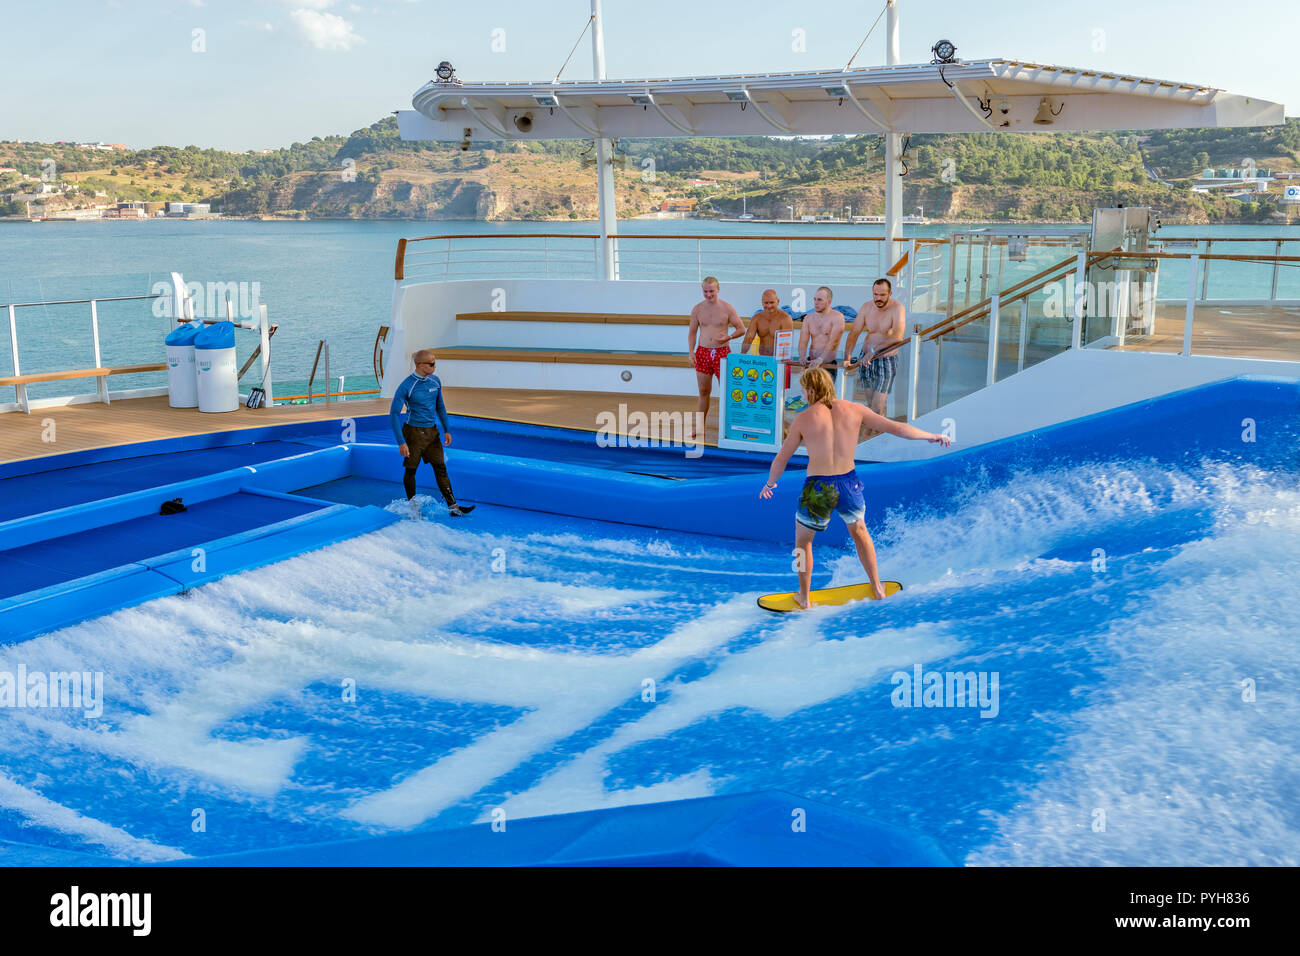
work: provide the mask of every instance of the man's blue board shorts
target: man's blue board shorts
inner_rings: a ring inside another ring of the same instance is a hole
[[[865,518],[865,507],[862,482],[854,470],[841,475],[831,476],[808,476],[801,491],[796,518],[796,522],[816,531],[824,531],[829,526],[831,513],[838,513],[847,526]]]

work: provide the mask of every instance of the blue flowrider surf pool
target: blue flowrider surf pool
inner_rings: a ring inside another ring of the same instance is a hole
[[[345,445],[333,434],[268,435],[200,474],[175,475],[193,449],[149,449],[158,484],[122,482],[107,503],[92,497],[35,512],[6,496],[0,558],[16,571],[0,601],[0,861],[11,863],[493,863],[620,862],[1142,865],[1300,863],[1298,701],[1284,689],[1300,678],[1300,610],[1288,597],[1300,572],[1300,382],[1243,377],[920,463],[861,465],[882,574],[906,586],[889,600],[775,616],[755,606],[756,595],[791,586],[792,507],[801,475],[787,474],[773,502],[758,501],[766,462],[736,455],[710,475],[710,452],[671,481],[671,450],[600,449],[601,465],[536,429],[526,444],[482,431],[447,454],[458,496],[479,509],[454,520],[424,486],[417,520],[401,494],[395,449],[366,421]],[[817,542],[814,587],[858,582],[863,574],[844,536]],[[123,583],[146,577],[173,590],[124,596],[108,614],[77,594],[126,594]],[[74,488],[79,461],[57,470],[42,464],[55,505],[62,471]],[[161,517],[159,501],[183,495],[190,511]]]

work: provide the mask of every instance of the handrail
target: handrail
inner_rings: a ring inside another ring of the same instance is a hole
[[[260,341],[255,347],[253,351],[240,369],[237,375],[237,381],[242,379],[244,375],[261,354],[262,347]],[[278,325],[269,325],[267,331],[268,347],[269,349],[269,341],[274,335],[278,328]]]
[[[371,389],[367,390],[362,390],[335,392],[328,393],[331,397],[336,397],[352,395],[361,395],[380,394],[382,389]],[[275,400],[278,403],[299,399],[313,399],[312,395],[291,395],[289,396],[277,396]],[[324,397],[324,392],[322,395],[317,397]]]
[[[698,243],[711,240],[722,241],[838,242],[886,242],[886,237],[873,235],[851,236],[796,235],[720,235],[716,236],[675,234],[621,234],[617,237],[620,243],[626,240],[691,240]],[[398,239],[393,278],[397,281],[405,279],[405,269],[408,244],[417,242],[434,241],[466,240],[567,239],[591,241],[601,239],[600,234],[572,233],[482,233],[478,234],[445,234]],[[947,240],[930,239],[918,241],[944,245]]]
[[[1226,237],[1158,236],[1152,241],[1161,242],[1170,242],[1211,241],[1216,243],[1229,242],[1300,242],[1300,236],[1271,236],[1249,237]]]
[[[386,344],[387,336],[390,327],[387,325],[381,325],[377,334],[373,349],[372,364],[377,380],[382,383],[384,370],[383,367],[383,345]]]
[[[308,392],[307,399],[312,402],[312,397],[314,381],[322,352],[326,347],[326,340],[320,340],[308,382]]]
[[[1268,262],[1300,262],[1300,256],[1232,254],[1170,253],[1158,252],[1113,252],[1108,255],[1120,255],[1127,258],[1188,259],[1194,254],[1202,261],[1210,260],[1239,261],[1261,264]],[[1298,236],[1296,241],[1300,241]]]
[[[1078,256],[1071,256],[1029,277],[1002,291],[1003,294],[1012,293],[1024,286],[1068,266],[1073,267]],[[992,296],[951,315],[916,334],[928,336],[934,331],[952,323],[970,313],[975,312],[991,304]]]
[[[171,297],[170,291],[164,293],[153,293],[145,295],[89,298],[85,299],[64,300],[41,302],[15,303],[8,303],[0,304],[0,308],[14,308],[71,304],[81,304],[117,301],[125,301]]]
[[[31,406],[27,392],[27,385],[21,372],[17,326],[17,309],[25,307],[41,307],[51,305],[78,304],[90,304],[91,341],[94,359],[94,370],[103,369],[97,307],[100,302],[152,300],[172,296],[171,292],[163,293],[156,292],[147,294],[39,302],[7,303],[0,307],[6,312],[10,343],[12,376],[16,381],[9,386],[14,388],[17,402],[26,414],[30,414]],[[96,376],[96,395],[100,401],[107,403],[110,399],[106,376],[112,372]]]
[[[1282,256],[1145,252],[1115,250],[1087,253],[1088,266],[1092,266],[1107,259],[1190,259],[1194,256],[1200,261],[1214,260],[1243,262],[1262,265],[1268,264],[1300,266],[1300,256]],[[1062,279],[1076,268],[1076,257],[1072,256],[1004,290],[997,296],[1002,306],[1026,298],[1047,285]],[[918,333],[933,341],[987,315],[994,297],[989,297]],[[1041,279],[1031,288],[1022,288],[1036,281]]]
[[[1000,306],[1024,299],[1048,285],[1062,280],[1077,268],[1077,256],[1072,256],[1050,268],[964,310],[920,333],[928,336],[928,340],[933,341],[989,314],[994,299],[998,300]],[[1144,253],[1124,253],[1118,249],[1087,254],[1088,265],[1093,265],[1106,259],[1130,255],[1137,258],[1147,257]],[[1020,289],[1037,278],[1043,279],[1031,288]]]
[[[407,242],[407,238],[400,238],[398,242],[395,265],[395,280],[399,281],[404,279],[404,274],[405,254]]]

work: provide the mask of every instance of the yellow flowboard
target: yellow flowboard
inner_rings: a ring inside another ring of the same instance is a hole
[[[866,599],[875,600],[874,590],[868,581],[860,584],[810,591],[810,597],[814,606],[839,605]],[[764,595],[757,600],[758,605],[767,610],[777,612],[788,612],[802,609],[796,601],[794,592]],[[882,581],[887,598],[902,590],[902,585],[895,581]]]

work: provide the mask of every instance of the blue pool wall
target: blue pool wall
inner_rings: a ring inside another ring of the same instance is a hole
[[[455,865],[502,866],[912,866],[941,867],[954,865],[930,838],[879,824],[863,816],[780,791],[765,791],[502,821],[504,828],[487,823],[464,827],[213,856],[160,865],[167,866],[427,866]]]
[[[939,457],[907,462],[859,463],[857,469],[864,482],[868,528],[877,530],[890,510],[946,513],[973,488],[1004,483],[1020,475],[1079,463],[1123,459],[1154,460],[1171,465],[1192,465],[1204,459],[1251,463],[1266,469],[1296,469],[1300,444],[1300,380],[1239,376],[970,448],[955,447]],[[782,543],[793,541],[793,517],[805,472],[787,469],[770,501],[757,496],[766,480],[765,472],[692,481],[670,481],[603,469],[531,460],[524,468],[511,456],[451,449],[448,453],[449,470],[459,499],[670,530]],[[401,465],[391,447],[365,445],[354,448],[353,474],[398,482]],[[842,521],[833,518],[828,531],[817,540],[830,544],[848,541]],[[423,488],[432,489],[432,470],[425,468],[418,475]],[[1253,441],[1242,440],[1249,422],[1253,422]]]
[[[377,529],[398,520],[393,514],[374,506],[355,507],[288,493],[293,489],[348,476],[351,450],[340,445],[254,466],[245,466],[181,482],[166,484],[0,522],[0,644],[15,643],[64,626],[189,589],[228,575],[259,567]],[[188,511],[160,517],[160,504],[180,496]]]

